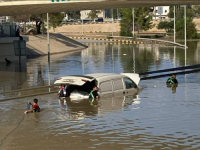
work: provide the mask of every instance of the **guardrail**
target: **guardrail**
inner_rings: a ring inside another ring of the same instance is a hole
[[[161,73],[170,72],[172,73],[161,74],[150,76],[145,77],[141,77],[141,81],[142,80],[154,79],[163,77],[170,76],[173,74],[179,75],[184,74],[188,74],[198,72],[200,72],[200,64],[198,64],[196,65],[186,66],[182,67],[172,68],[161,70],[147,72],[141,73],[138,74],[141,75],[139,76],[152,74],[157,73]],[[184,71],[179,71],[179,70],[183,70]]]
[[[183,45],[179,43],[174,42],[165,40],[152,39],[146,38],[138,38],[136,39],[143,40],[152,41],[159,42],[172,44],[176,46],[183,47],[185,48],[185,45]],[[189,48],[187,46],[186,46],[186,48]]]
[[[135,38],[131,37],[117,36],[108,36],[111,38],[118,38],[122,39],[126,40],[124,39],[133,40],[142,40],[144,44],[144,41],[150,41],[153,42],[151,41],[166,43],[181,47],[185,48],[185,45],[182,45],[182,44],[170,41],[157,39],[143,38]],[[187,45],[186,48],[188,48]]]

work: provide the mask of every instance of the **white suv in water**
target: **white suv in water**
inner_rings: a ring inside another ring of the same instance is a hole
[[[125,95],[133,94],[137,93],[140,89],[138,86],[140,80],[139,75],[140,74],[128,73],[117,74],[105,73],[94,73],[96,74],[78,75],[73,75],[62,77],[61,77],[55,81],[54,85],[59,85],[63,84],[67,85],[67,92],[68,92],[67,96],[71,98],[72,97],[74,98],[79,95],[75,94],[74,96],[74,93],[81,93],[87,97],[95,84],[98,88],[98,93],[100,97],[104,97],[122,95],[127,94]],[[79,91],[79,92],[75,92],[75,91]]]

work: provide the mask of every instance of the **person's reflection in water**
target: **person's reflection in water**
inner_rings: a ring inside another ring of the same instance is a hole
[[[61,109],[64,110],[66,109],[66,99],[65,98],[61,98],[60,97],[59,102],[61,106]]]
[[[178,87],[178,84],[167,84],[167,87],[170,88],[171,88],[173,94],[177,93],[176,92],[176,88]]]
[[[90,105],[94,107],[98,107],[99,105],[99,101],[97,100],[90,99],[89,101]]]

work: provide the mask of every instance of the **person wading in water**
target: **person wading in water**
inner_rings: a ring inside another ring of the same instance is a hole
[[[175,85],[173,84],[178,84],[178,82],[176,78],[176,75],[174,74],[172,74],[172,77],[168,78],[166,82],[168,84]]]

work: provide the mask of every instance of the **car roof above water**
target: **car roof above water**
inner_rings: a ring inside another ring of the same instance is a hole
[[[95,73],[93,74],[88,74],[85,76],[89,76],[95,78],[97,80],[102,81],[106,80],[104,81],[108,80],[120,78],[125,77],[126,76],[121,74],[107,73]]]
[[[72,84],[81,86],[82,85],[87,81],[88,81],[92,82],[90,81],[97,80],[98,82],[98,83],[111,80],[120,79],[126,77],[130,78],[133,81],[138,85],[140,78],[139,79],[139,74],[131,73],[123,73],[119,74],[109,73],[93,73],[95,74],[78,75],[71,75],[63,77],[60,78],[55,81],[54,84]]]

